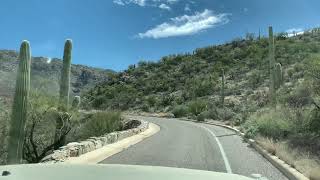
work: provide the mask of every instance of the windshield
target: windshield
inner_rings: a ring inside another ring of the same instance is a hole
[[[96,164],[105,166],[113,164],[192,169],[229,174],[259,179],[280,180],[300,177],[314,179],[320,178],[320,90],[320,24],[320,3],[316,0],[295,1],[203,0],[94,0],[88,1],[82,0],[30,1],[4,0],[0,7],[1,26],[0,31],[0,142],[0,167],[18,164],[25,168],[29,164]],[[172,174],[161,168],[167,175]]]

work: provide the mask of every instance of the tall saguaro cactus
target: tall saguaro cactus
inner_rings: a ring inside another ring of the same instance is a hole
[[[69,116],[67,112],[69,107],[69,100],[70,80],[71,61],[72,59],[72,40],[68,39],[67,39],[65,43],[64,49],[63,62],[63,66],[61,71],[60,90],[59,95],[60,93],[60,105],[59,110],[62,111],[58,117],[57,118],[56,123],[55,142],[57,142],[55,145],[54,149],[58,149],[60,146],[64,145],[66,140],[64,136],[63,135],[63,129],[65,129],[67,125],[67,124],[66,120],[70,120],[67,118],[63,118]]]
[[[221,85],[221,102],[223,108],[224,106],[225,92],[225,76],[224,69],[222,69]]]
[[[26,121],[27,117],[27,113],[28,99],[30,87],[30,71],[31,57],[30,46],[28,41],[23,41],[20,48],[19,59],[19,65],[17,74],[16,85],[15,93],[13,102],[11,119],[10,123],[8,144],[8,148],[7,163],[10,164],[17,164],[21,163],[22,159],[23,148],[24,142]]]
[[[270,101],[273,105],[275,102],[275,98],[274,75],[275,57],[275,51],[274,42],[273,29],[271,25],[269,28],[269,61],[270,85]]]
[[[70,80],[71,61],[72,57],[72,41],[69,39],[67,39],[65,43],[64,50],[63,61],[63,65],[61,73],[60,92],[60,101],[62,107],[63,105],[64,110],[67,110],[69,105],[69,98]]]

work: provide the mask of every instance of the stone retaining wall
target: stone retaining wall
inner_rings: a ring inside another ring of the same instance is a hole
[[[100,148],[106,145],[111,144],[118,141],[123,139],[134,135],[144,131],[149,128],[149,122],[140,120],[137,120],[141,122],[141,123],[137,128],[129,129],[124,131],[120,131],[114,132],[98,137],[92,137],[86,140],[78,142],[73,142],[61,147],[57,150],[56,150],[51,154],[45,157],[41,162],[42,163],[56,163],[63,162],[69,158],[70,157],[77,157],[88,152],[90,152]],[[131,119],[129,120],[133,120],[135,119]]]

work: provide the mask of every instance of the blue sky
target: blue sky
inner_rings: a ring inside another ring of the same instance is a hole
[[[258,33],[259,27],[264,35],[268,26],[273,24],[275,31],[287,31],[291,29],[303,29],[320,26],[320,0],[314,0],[27,0],[1,0],[0,13],[0,49],[9,49],[18,50],[20,42],[25,39],[30,40],[33,56],[62,57],[64,41],[67,37],[73,39],[74,46],[73,57],[73,63],[117,70],[125,70],[129,64],[134,64],[141,60],[158,60],[163,56],[171,54],[190,52],[196,48],[216,44],[220,44],[238,37],[244,36],[246,32]]]

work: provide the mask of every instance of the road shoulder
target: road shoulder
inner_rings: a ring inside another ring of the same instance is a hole
[[[244,139],[259,153],[266,159],[275,167],[280,171],[288,178],[291,180],[306,180],[310,179],[306,177],[301,173],[280,159],[276,156],[272,155],[260,146],[258,144],[255,140],[251,139],[248,139],[244,137],[244,133],[243,133],[239,130],[233,127],[225,125],[209,122],[205,122],[205,124],[207,124],[222,127],[233,131],[240,135],[243,139]]]

